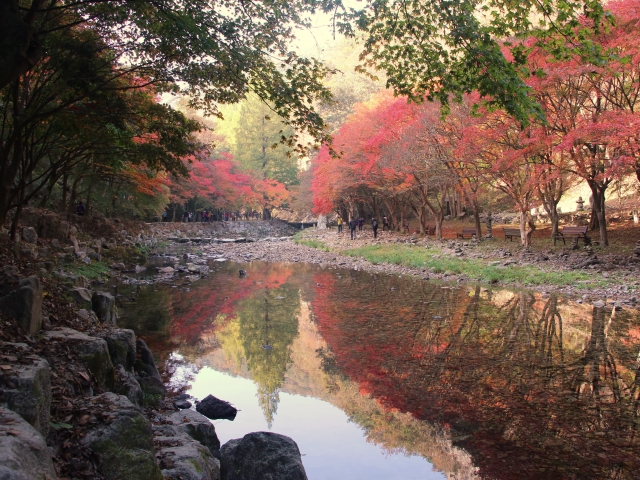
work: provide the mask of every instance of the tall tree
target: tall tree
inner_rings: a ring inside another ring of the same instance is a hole
[[[259,97],[253,95],[241,104],[238,121],[233,132],[235,144],[233,150],[235,158],[244,168],[265,179],[275,179],[289,187],[298,184],[298,156],[293,154],[292,144],[287,145],[287,139],[293,135],[293,129],[285,124],[283,120],[275,114],[272,107],[264,103]]]

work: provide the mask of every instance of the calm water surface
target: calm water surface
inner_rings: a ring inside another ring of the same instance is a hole
[[[290,436],[298,443],[309,479],[631,479],[640,477],[638,354],[640,350],[640,319],[635,312],[618,312],[575,304],[560,297],[485,288],[473,285],[447,285],[400,277],[293,264],[211,262],[211,277],[190,283],[181,278],[173,285],[119,286],[121,323],[145,337],[162,367],[168,385],[175,390],[184,389],[199,400],[210,393],[233,403],[240,411],[234,421],[214,421],[221,443],[253,431],[268,430]],[[239,278],[241,268],[249,274]]]

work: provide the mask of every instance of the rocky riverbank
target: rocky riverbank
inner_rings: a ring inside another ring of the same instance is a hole
[[[102,282],[98,277],[92,282],[87,276],[124,276],[130,267],[144,263],[144,255],[165,237],[156,233],[162,226],[149,227],[96,217],[78,218],[27,209],[17,241],[10,241],[6,232],[0,232],[0,259],[4,265],[0,275],[0,477],[10,479],[100,478],[105,479],[245,479],[266,477],[300,479],[307,478],[294,440],[275,434],[256,432],[221,446],[210,419],[193,410],[188,395],[167,391],[149,349],[131,330],[118,328],[114,295],[93,288]],[[268,233],[281,233],[288,228],[287,224],[262,222],[254,225]],[[198,226],[190,225],[181,231],[195,234]],[[229,235],[229,227],[212,236]],[[247,227],[230,233],[238,235],[247,231]],[[170,228],[169,233],[176,237],[178,229]]]
[[[245,238],[229,239],[198,246],[196,256],[202,259],[213,258],[224,258],[239,262],[248,262],[256,260],[271,262],[303,262],[386,274],[409,275],[425,280],[435,280],[455,282],[466,282],[475,281],[470,275],[463,273],[454,273],[426,267],[417,268],[390,262],[374,263],[362,257],[349,254],[351,250],[365,246],[395,246],[417,250],[424,249],[437,250],[437,256],[444,259],[449,258],[495,267],[498,272],[515,267],[526,267],[533,273],[579,272],[586,279],[566,284],[526,284],[499,278],[491,283],[510,288],[527,288],[546,293],[557,292],[571,297],[580,303],[603,303],[615,307],[635,307],[639,303],[640,297],[636,292],[640,289],[640,247],[632,255],[618,255],[583,247],[574,250],[569,245],[543,251],[525,251],[498,240],[479,242],[471,240],[437,240],[389,232],[380,233],[378,238],[374,239],[371,231],[358,232],[358,239],[350,241],[348,232],[339,234],[334,230],[320,231],[308,228],[296,241],[286,237],[261,238],[256,241],[249,241]]]
[[[306,478],[295,441],[276,435],[256,433],[221,446],[210,420],[191,409],[195,400],[180,392],[166,392],[151,351],[132,331],[118,328],[114,296],[99,289],[105,278],[124,283],[154,282],[189,283],[207,275],[211,261],[304,262],[326,266],[416,277],[422,281],[437,280],[459,282],[475,281],[468,274],[405,266],[397,262],[372,262],[357,253],[364,247],[380,247],[403,254],[428,251],[428,256],[494,266],[501,272],[518,267],[531,267],[531,272],[582,271],[588,280],[581,284],[527,286],[548,293],[555,291],[574,297],[576,301],[615,308],[636,307],[640,248],[625,256],[585,247],[566,247],[524,252],[500,241],[446,240],[442,241],[383,231],[375,240],[369,230],[359,232],[357,240],[350,240],[347,233],[309,229],[293,238],[297,230],[280,221],[229,222],[208,224],[153,224],[127,223],[99,217],[73,217],[27,208],[17,241],[10,241],[6,232],[0,231],[0,323],[0,473],[10,478],[102,478],[109,479],[186,478],[262,478],[267,470],[282,467],[274,478]],[[145,270],[146,257],[158,257],[162,264],[151,279],[139,279],[136,274]],[[588,287],[589,282],[606,278],[606,286]],[[517,287],[521,284],[498,279],[500,286]],[[245,465],[247,476],[236,476]],[[263,457],[255,452],[272,452]]]

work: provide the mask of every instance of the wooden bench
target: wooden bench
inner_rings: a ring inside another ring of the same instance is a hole
[[[503,228],[504,235],[505,237],[505,242],[507,238],[509,238],[511,242],[512,241],[514,237],[521,238],[521,232],[519,228]]]
[[[587,234],[588,226],[563,226],[560,232],[554,235],[554,244],[555,246],[558,239],[562,239],[564,244],[566,244],[566,239],[569,238],[576,239],[576,244],[581,237],[586,245],[590,245],[591,241]]]
[[[457,233],[457,238],[465,238],[465,236],[467,236],[472,237],[476,235],[476,229],[473,227],[464,227],[461,233]]]

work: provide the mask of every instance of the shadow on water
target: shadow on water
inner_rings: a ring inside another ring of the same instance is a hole
[[[451,478],[540,479],[581,478],[632,479],[640,469],[640,447],[638,438],[640,319],[636,313],[577,305],[555,295],[547,297],[525,291],[490,290],[476,285],[446,285],[389,276],[297,265],[255,263],[243,265],[219,263],[211,276],[188,286],[150,285],[138,289],[135,301],[122,304],[122,323],[148,338],[156,355],[167,361],[176,352],[187,362],[197,366],[206,364],[215,369],[253,380],[258,387],[258,401],[270,429],[276,415],[281,392],[316,397],[336,405],[364,430],[368,440],[385,450],[423,456]],[[238,268],[246,269],[249,275],[238,279]],[[167,362],[167,376],[174,371]]]

